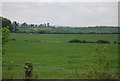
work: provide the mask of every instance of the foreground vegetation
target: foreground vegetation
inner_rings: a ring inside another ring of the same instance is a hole
[[[33,70],[34,78],[45,79],[74,79],[81,78],[79,79],[85,78],[83,79],[87,78],[79,74],[85,72],[83,71],[87,69],[86,68],[89,70],[93,69],[89,66],[92,62],[94,64],[98,63],[95,61],[94,55],[96,54],[96,47],[101,47],[99,48],[105,47],[107,48],[106,53],[107,51],[107,56],[111,61],[112,65],[110,71],[113,72],[117,72],[118,70],[118,44],[111,43],[109,44],[100,44],[94,43],[96,44],[88,43],[69,43],[70,40],[76,39],[89,41],[93,41],[102,40],[102,39],[107,40],[111,42],[118,41],[118,34],[23,34],[11,33],[10,38],[15,40],[9,40],[6,45],[7,50],[3,56],[3,78],[6,79],[13,79],[11,78],[18,79],[23,79],[24,77],[24,69],[23,67],[25,62],[28,61],[32,62],[35,68]],[[88,64],[90,64],[85,67],[82,66],[87,63]],[[99,72],[99,70],[103,71],[101,69],[97,69]],[[18,67],[20,68],[15,68]],[[79,69],[81,70],[76,70]]]

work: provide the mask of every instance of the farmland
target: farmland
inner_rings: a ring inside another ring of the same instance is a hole
[[[118,3],[114,2],[114,3],[107,2],[109,3],[99,2],[100,3],[89,2],[83,2],[71,1],[67,0],[64,2],[52,0],[38,1],[30,2],[26,0],[25,2],[21,0],[22,1],[16,2],[3,2],[2,8],[2,12],[0,18],[0,47],[1,52],[0,59],[2,62],[0,63],[2,76],[1,74],[0,77],[4,80],[12,80],[10,81],[22,79],[21,80],[31,81],[35,80],[36,81],[40,79],[46,79],[51,81],[51,79],[55,80],[64,79],[69,81],[69,79],[75,79],[80,80],[87,79],[91,81],[94,79],[98,79],[100,81],[104,79],[107,80],[111,79],[115,79],[115,80],[120,78],[119,65],[118,66],[119,58],[119,49],[120,39],[119,34],[120,36],[120,30],[119,32],[120,27],[118,24]]]
[[[37,33],[119,33],[119,31],[118,31],[120,27],[116,27],[112,26],[114,27],[104,26],[97,26],[99,27],[95,26],[97,27],[18,27],[18,31],[19,30],[18,32],[26,32],[32,33],[30,32],[34,33],[32,32]]]
[[[10,36],[11,39],[16,39],[14,40],[8,40],[10,41],[6,43],[5,48],[6,46],[6,51],[4,55],[3,56],[3,66],[11,65],[14,67],[10,68],[8,67],[7,69],[3,68],[3,78],[6,79],[12,79],[10,78],[17,79],[23,79],[24,77],[24,69],[23,67],[25,62],[28,61],[32,62],[34,65],[34,67],[42,67],[40,68],[34,68],[33,71],[34,76],[40,79],[71,79],[84,78],[82,77],[76,77],[75,72],[76,71],[70,69],[86,69],[83,67],[84,63],[95,63],[94,56],[96,49],[96,47],[107,47],[107,55],[112,62],[112,70],[113,72],[117,72],[118,68],[118,44],[115,44],[112,42],[117,41],[118,41],[118,34],[42,34],[22,33],[11,33]],[[107,40],[111,42],[110,44],[103,44],[79,43],[69,43],[67,42],[73,39],[77,39],[91,41],[103,40],[101,39]],[[49,69],[51,68],[65,68],[63,69]],[[78,73],[82,72],[83,71],[78,71]],[[20,68],[15,68],[15,67],[19,67]],[[87,67],[90,69],[92,69],[88,67],[90,66]]]

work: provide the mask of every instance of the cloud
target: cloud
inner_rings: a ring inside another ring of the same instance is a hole
[[[3,0],[5,1],[1,1],[4,2],[118,2],[120,0]]]
[[[32,2],[5,2],[3,5],[3,16],[10,18],[11,20],[15,20],[21,23],[23,22],[32,23],[37,23],[37,24],[49,22],[50,23],[53,25],[64,25],[77,26],[81,26],[98,25],[117,25],[117,15],[118,17],[117,10],[117,3],[113,3],[106,2],[108,3],[102,2],[101,3],[95,2],[68,2],[70,3],[62,2],[61,3],[55,2],[48,3],[46,2],[38,2],[40,3]]]

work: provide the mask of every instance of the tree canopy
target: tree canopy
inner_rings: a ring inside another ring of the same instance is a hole
[[[10,20],[6,18],[2,17],[0,17],[0,21],[2,24],[2,28],[10,27],[8,29],[11,31],[9,32],[13,32],[13,28]]]

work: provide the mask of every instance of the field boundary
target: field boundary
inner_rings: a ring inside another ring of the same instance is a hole
[[[26,33],[30,34],[28,33],[35,34],[120,34],[120,33],[44,33],[32,32],[13,32],[16,33]]]
[[[117,74],[115,73],[120,74],[120,72],[114,72],[108,71],[104,71],[92,70],[79,69],[71,69],[59,68],[55,68],[43,67],[32,67],[35,68],[42,68],[47,69],[60,70],[65,70],[78,71],[84,71],[95,72],[108,73]],[[2,67],[2,69],[19,69],[23,67],[16,67],[10,66],[12,67]]]

